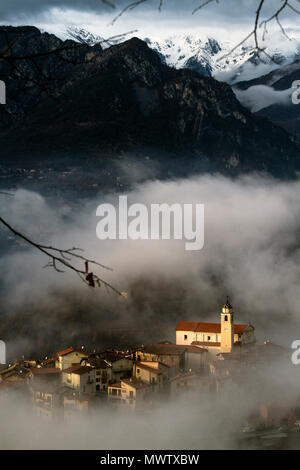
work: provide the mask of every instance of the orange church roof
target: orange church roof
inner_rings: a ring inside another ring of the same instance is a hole
[[[196,322],[185,321],[180,321],[176,327],[176,331],[189,331],[198,332],[217,333],[221,333],[221,324],[219,323]],[[237,334],[242,334],[248,325],[244,324],[234,324],[234,333]]]
[[[85,351],[81,349],[77,349],[72,347],[70,347],[66,349],[58,352],[57,355],[58,356],[64,356],[73,352],[77,352],[81,353],[86,356],[88,356],[88,353]]]

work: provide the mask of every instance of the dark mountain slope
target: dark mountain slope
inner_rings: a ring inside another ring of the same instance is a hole
[[[300,151],[285,132],[266,120],[255,116],[241,106],[229,86],[187,69],[179,70],[172,69],[161,63],[160,57],[141,40],[135,38],[105,50],[86,46],[67,52],[81,55],[74,65],[55,56],[46,56],[48,60],[59,61],[52,64],[45,62],[50,74],[56,69],[64,80],[57,80],[53,86],[54,99],[46,93],[37,98],[38,94],[34,95],[34,104],[27,102],[23,95],[14,103],[16,112],[11,115],[11,124],[0,132],[0,145],[3,160],[10,161],[20,158],[33,159],[54,158],[58,161],[65,157],[95,157],[101,159],[103,154],[115,155],[125,150],[134,150],[146,146],[168,151],[197,162],[208,161],[211,168],[235,173],[239,171],[265,170],[280,176],[289,176],[300,167]],[[52,36],[35,33],[45,40],[54,41]]]

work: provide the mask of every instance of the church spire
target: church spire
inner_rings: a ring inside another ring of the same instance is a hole
[[[232,312],[232,305],[231,305],[229,300],[229,296],[227,296],[226,303],[223,305],[222,310],[223,313],[227,313],[227,314]]]
[[[232,305],[230,303],[228,295],[227,297],[226,303],[223,305],[221,315],[221,353],[227,353],[232,352],[234,341],[234,318]]]

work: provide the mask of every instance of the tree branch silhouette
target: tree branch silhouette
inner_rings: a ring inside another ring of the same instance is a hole
[[[102,285],[107,289],[112,291],[121,296],[125,296],[119,290],[99,276],[89,270],[89,265],[92,264],[107,270],[112,271],[110,267],[104,265],[92,259],[89,259],[80,253],[84,253],[83,249],[74,247],[66,249],[63,249],[50,246],[46,246],[35,242],[25,235],[13,227],[4,219],[0,216],[0,223],[16,236],[24,241],[51,259],[43,268],[52,267],[57,273],[63,273],[65,268],[74,272],[80,277],[82,281],[90,287],[99,287]],[[73,261],[78,259],[84,261],[84,270],[74,265]],[[9,193],[0,193],[4,195]]]
[[[263,7],[267,2],[267,0],[258,0],[258,6],[255,13],[253,29],[237,44],[227,53],[218,59],[218,62],[228,57],[238,48],[253,37],[254,43],[253,51],[257,53],[259,59],[263,61],[261,57],[262,54],[266,55],[270,60],[276,63],[276,60],[267,53],[265,49],[261,44],[258,33],[259,33],[259,29],[263,27],[262,42],[264,41],[267,31],[267,27],[272,21],[276,21],[283,35],[288,39],[289,39],[284,27],[281,22],[281,16],[284,11],[290,10],[294,13],[300,15],[300,11],[293,5],[292,1],[294,1],[300,4],[300,0],[286,0],[282,0],[282,5],[275,9],[271,16],[265,19],[262,18],[262,11]],[[126,6],[116,15],[112,21],[112,25],[124,14],[137,8],[144,3],[149,3],[153,0],[137,0],[130,3]],[[219,4],[221,0],[205,0],[192,10],[192,15],[196,14],[204,8],[213,3]],[[159,12],[163,8],[164,0],[159,0],[158,8]]]

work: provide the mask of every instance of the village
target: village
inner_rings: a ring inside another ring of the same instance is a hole
[[[61,421],[66,421],[79,414],[88,414],[98,407],[104,406],[116,410],[120,409],[135,413],[149,413],[163,400],[169,400],[178,397],[188,397],[190,393],[198,394],[200,399],[205,394],[216,400],[224,388],[231,384],[240,385],[249,390],[249,376],[254,373],[259,378],[259,368],[263,368],[273,362],[278,364],[290,360],[290,350],[269,341],[260,344],[256,342],[254,325],[248,324],[238,324],[234,322],[233,309],[228,299],[221,310],[219,323],[210,323],[190,321],[180,321],[176,327],[176,343],[167,341],[125,350],[108,349],[98,352],[89,352],[83,348],[69,347],[56,353],[53,357],[47,357],[37,360],[18,359],[13,364],[5,365],[0,371],[0,395],[9,396],[12,392],[21,393],[32,406],[33,413],[43,419]],[[266,429],[276,429],[283,426],[300,430],[300,392],[299,403],[281,400],[265,402],[262,394],[255,410],[248,418],[240,432],[244,433]]]

